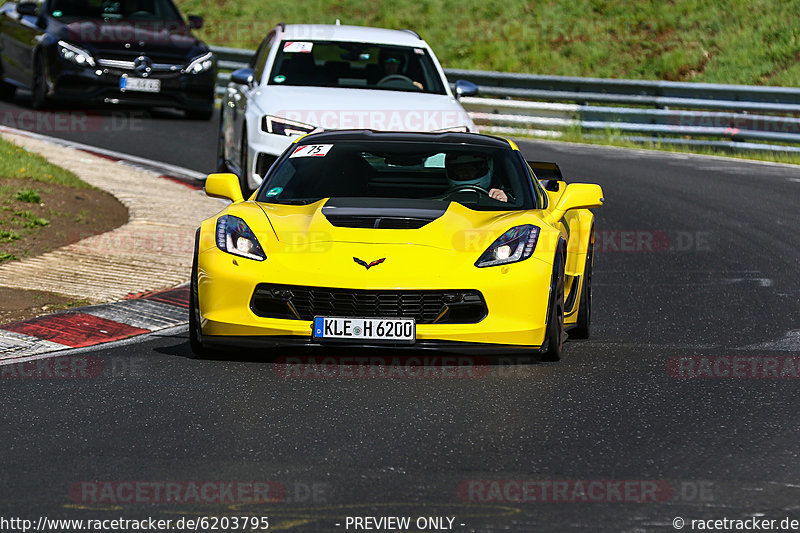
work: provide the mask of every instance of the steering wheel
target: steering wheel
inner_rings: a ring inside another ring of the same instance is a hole
[[[408,77],[404,75],[400,74],[392,74],[384,77],[377,82],[376,86],[382,86],[391,84],[394,82],[403,82],[415,87],[412,80]]]
[[[150,12],[145,10],[139,10],[141,11],[136,11],[130,14],[127,18],[136,19],[146,18],[150,18],[154,15]]]
[[[468,184],[457,187],[452,191],[449,194],[457,193],[463,191],[470,191],[478,193],[482,193],[486,195],[486,196],[490,196],[490,192],[486,189],[480,186],[472,184]]]

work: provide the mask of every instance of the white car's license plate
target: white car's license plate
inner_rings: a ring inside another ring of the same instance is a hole
[[[124,75],[120,80],[120,91],[132,91],[156,93],[160,92],[161,84],[161,80],[157,79],[131,78]]]
[[[312,337],[317,340],[363,340],[393,342],[403,342],[414,343],[416,335],[415,319],[399,318],[384,319],[362,318],[315,317]]]

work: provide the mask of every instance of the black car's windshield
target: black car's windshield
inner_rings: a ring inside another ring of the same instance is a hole
[[[434,200],[445,206],[450,202],[457,202],[475,210],[514,210],[538,208],[532,195],[530,176],[514,150],[466,144],[438,144],[418,142],[378,141],[345,141],[328,144],[309,144],[293,146],[291,154],[283,158],[271,171],[258,193],[258,201],[269,203],[306,204],[326,198],[397,199],[416,201],[428,205]]]
[[[182,20],[181,16],[170,0],[53,0],[48,3],[48,12],[52,17],[66,21],[86,19],[98,19],[110,21],[134,21],[138,20],[177,21]]]
[[[431,57],[425,49],[369,43],[318,41],[282,41],[267,83],[273,85],[330,87],[341,87],[446,94],[444,85]]]

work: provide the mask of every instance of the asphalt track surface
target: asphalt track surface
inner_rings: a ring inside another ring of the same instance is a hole
[[[472,360],[471,373],[458,375],[452,367],[434,366],[430,375],[368,378],[314,377],[313,373],[286,378],[287,366],[256,353],[241,353],[231,359],[190,360],[185,327],[96,349],[68,352],[70,359],[104,366],[96,377],[73,379],[2,379],[0,517],[192,519],[203,516],[269,516],[270,531],[356,531],[346,517],[408,516],[412,518],[432,516],[454,517],[452,531],[676,531],[673,520],[714,519],[773,519],[800,519],[799,381],[786,364],[800,355],[800,218],[800,169],[736,161],[543,142],[521,142],[527,158],[558,161],[569,181],[600,182],[608,202],[597,212],[598,243],[595,262],[593,332],[591,340],[567,342],[565,360],[554,364],[507,358]],[[216,123],[191,123],[165,115],[142,119],[142,130],[108,134],[65,132],[78,140],[208,172],[213,162]],[[212,481],[268,481],[277,502],[248,504],[246,494],[234,503],[219,503],[211,496],[194,503],[161,502],[151,488],[161,482],[178,482],[185,497],[192,482]],[[126,481],[151,487],[138,497],[118,488]],[[514,480],[528,483],[524,502]],[[118,492],[101,496],[110,485]]]

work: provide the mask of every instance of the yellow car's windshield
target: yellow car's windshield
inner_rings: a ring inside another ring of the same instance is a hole
[[[458,202],[472,209],[487,210],[516,210],[537,208],[529,174],[518,152],[512,150],[465,144],[441,144],[381,141],[363,142],[346,141],[327,144],[297,145],[272,168],[257,196],[258,201],[270,203],[305,204],[328,198],[397,199],[428,205],[432,202]]]

